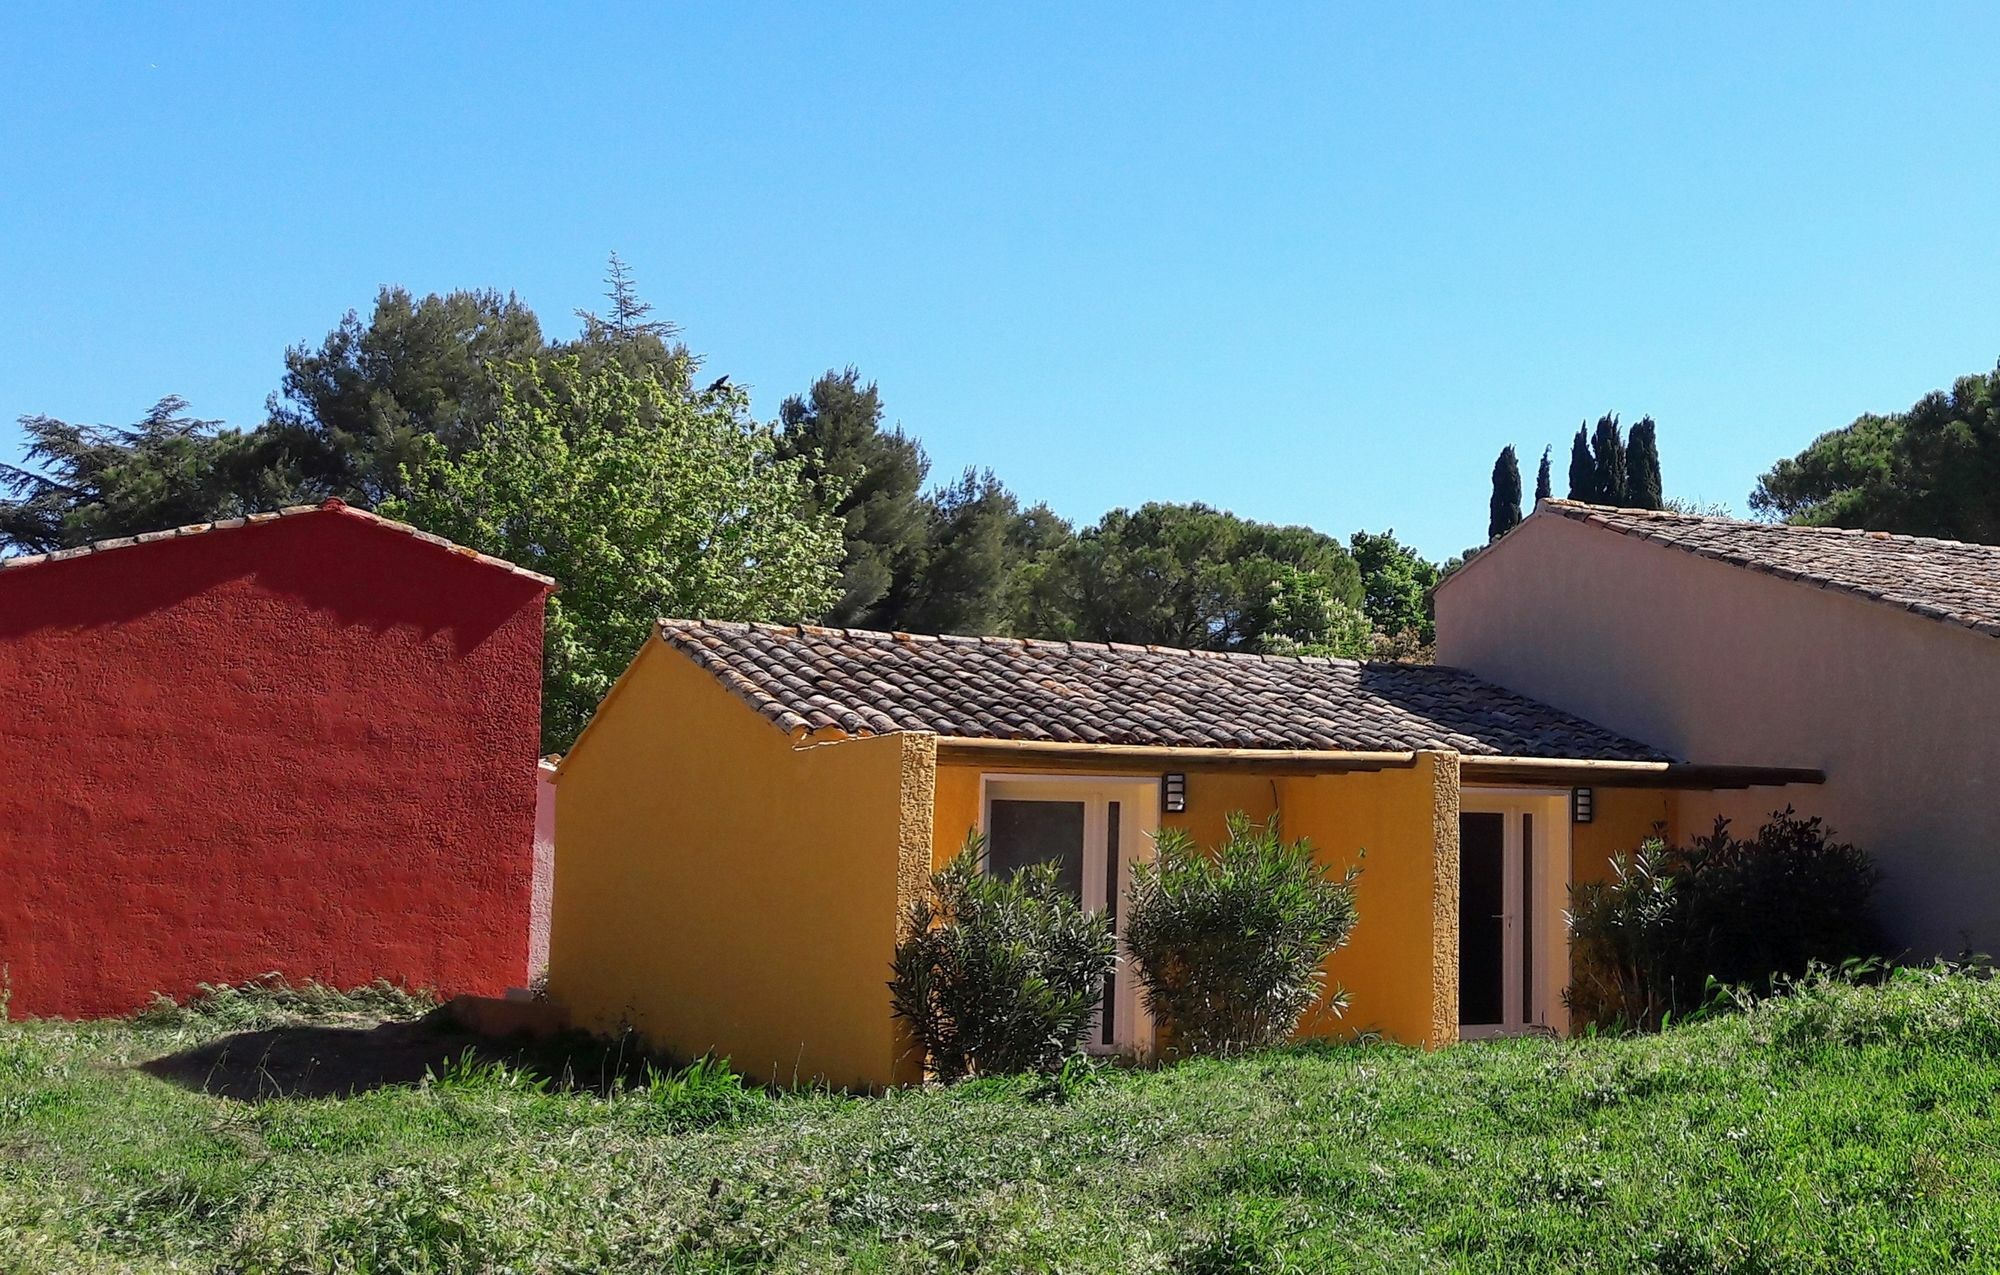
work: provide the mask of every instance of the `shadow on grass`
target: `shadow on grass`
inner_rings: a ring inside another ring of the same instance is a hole
[[[419,1019],[360,1025],[301,1024],[238,1032],[139,1064],[139,1069],[159,1079],[214,1096],[249,1102],[281,1098],[344,1097],[390,1086],[417,1086],[469,1053],[479,1062],[500,1062],[547,1082],[552,1089],[607,1094],[643,1080],[648,1063],[663,1064],[630,1042],[606,1041],[576,1032],[548,1040],[497,1040],[470,1033],[441,1010]]]

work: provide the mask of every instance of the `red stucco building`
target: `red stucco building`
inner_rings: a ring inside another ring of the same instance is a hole
[[[0,562],[0,955],[14,1015],[84,1016],[130,1012],[158,993],[183,997],[201,982],[239,981],[269,972],[346,987],[380,978],[450,992],[495,993],[528,980],[544,956],[548,863],[536,861],[535,820],[543,615],[550,580],[384,519],[333,503]]]

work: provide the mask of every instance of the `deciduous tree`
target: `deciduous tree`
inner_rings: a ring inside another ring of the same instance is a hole
[[[550,601],[545,645],[544,748],[566,749],[660,615],[793,622],[821,615],[835,598],[843,547],[840,522],[830,514],[802,514],[808,486],[801,459],[779,457],[771,430],[750,420],[740,390],[688,396],[608,362],[591,368],[574,354],[500,368],[495,416],[462,452],[434,446],[410,475],[409,494],[387,502],[387,513],[558,579],[563,587]]]

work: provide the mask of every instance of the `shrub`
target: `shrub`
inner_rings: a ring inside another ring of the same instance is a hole
[[[1334,879],[1319,862],[1309,840],[1283,841],[1275,819],[1259,825],[1238,812],[1228,816],[1228,835],[1213,854],[1201,850],[1183,829],[1160,833],[1155,860],[1134,869],[1126,939],[1151,1011],[1187,1052],[1226,1053],[1278,1043],[1287,1039],[1322,991],[1324,958],[1344,943],[1357,917],[1353,888],[1358,868]],[[1345,1001],[1337,991],[1328,1003],[1338,1009]]]
[[[1669,850],[1657,837],[1644,843],[1636,854],[1620,853],[1612,861],[1612,878],[1604,882],[1580,882],[1571,886],[1570,923],[1573,979],[1564,999],[1577,1018],[1594,1025],[1655,1029],[1696,990],[1676,986],[1679,949],[1684,940],[1685,919],[1681,896],[1669,867]]]
[[[1635,855],[1618,856],[1611,881],[1572,886],[1570,917],[1575,978],[1565,997],[1573,1012],[1587,1022],[1649,1030],[1699,1009],[1709,998],[1711,982],[1765,992],[1778,981],[1799,979],[1816,965],[1834,965],[1879,954],[1883,943],[1869,908],[1878,874],[1864,851],[1830,838],[1820,818],[1802,819],[1788,806],[1746,841],[1729,836],[1729,821],[1718,818],[1712,831],[1684,848],[1670,848],[1653,838]]]
[[[975,834],[951,863],[932,877],[928,890],[909,908],[905,936],[893,957],[891,986],[893,1013],[907,1022],[939,1079],[954,1080],[970,1075],[1057,1070],[1078,1048],[1117,958],[1109,916],[1088,911],[1061,886],[1055,863],[1034,864],[1003,876],[980,871],[985,842]]]

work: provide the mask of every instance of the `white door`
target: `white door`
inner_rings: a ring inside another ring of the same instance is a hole
[[[1566,1031],[1567,1019],[1560,993],[1568,978],[1567,939],[1563,919],[1569,876],[1569,835],[1567,793],[1559,791],[1498,792],[1469,789],[1463,792],[1460,821],[1459,957],[1459,1033],[1470,1039],[1548,1028]]]
[[[989,775],[983,779],[982,830],[987,840],[985,869],[1001,873],[1041,861],[1056,861],[1065,888],[1091,911],[1108,911],[1119,938],[1119,963],[1107,983],[1103,1004],[1085,1039],[1094,1052],[1141,1052],[1150,1047],[1151,1026],[1124,950],[1122,924],[1132,865],[1150,857],[1158,819],[1159,781],[1155,779]]]

